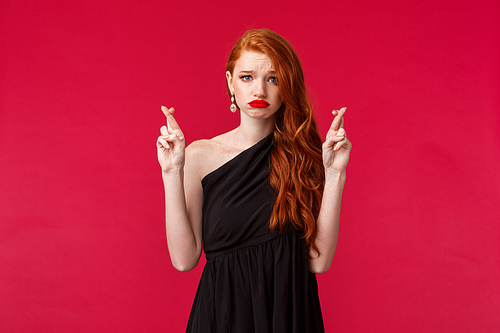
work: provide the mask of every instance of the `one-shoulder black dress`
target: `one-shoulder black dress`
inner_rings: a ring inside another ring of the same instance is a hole
[[[323,321],[319,301],[316,275],[308,271],[307,260],[307,249],[300,233],[294,229],[283,232],[271,231],[268,224],[275,200],[275,192],[269,182],[269,154],[273,146],[273,137],[271,134],[203,178],[202,182],[204,195],[203,212],[203,233],[204,249],[207,259],[196,294],[189,319],[186,332],[243,333],[324,332]]]

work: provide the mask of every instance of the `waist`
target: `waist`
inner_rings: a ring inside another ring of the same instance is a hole
[[[287,236],[289,234],[297,232],[296,230],[289,230],[284,232],[274,232],[261,236],[257,238],[246,241],[232,247],[213,251],[205,252],[206,259],[209,260],[221,255],[222,255],[237,251],[247,248],[255,246],[266,243],[278,238]]]

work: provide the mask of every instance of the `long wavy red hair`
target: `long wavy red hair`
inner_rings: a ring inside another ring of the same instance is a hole
[[[314,241],[316,237],[316,220],[319,214],[325,178],[322,159],[321,140],[313,114],[311,104],[307,95],[302,66],[296,53],[288,42],[275,32],[265,29],[247,31],[237,42],[231,51],[227,64],[226,70],[233,74],[236,62],[244,51],[255,51],[265,53],[272,61],[278,80],[279,90],[283,103],[277,115],[274,132],[274,137],[276,144],[270,154],[270,182],[277,192],[277,197],[270,220],[270,228],[283,230],[290,224],[297,229],[302,231],[308,248],[319,253]],[[229,97],[230,92],[227,86]]]

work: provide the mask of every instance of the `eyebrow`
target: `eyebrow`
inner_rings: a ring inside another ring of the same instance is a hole
[[[256,71],[252,70],[243,70],[239,71],[239,73],[253,73]],[[275,74],[276,72],[273,70],[271,70],[267,73],[271,74]]]

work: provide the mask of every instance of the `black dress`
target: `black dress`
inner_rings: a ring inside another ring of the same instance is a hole
[[[204,195],[203,212],[203,240],[207,261],[196,294],[188,323],[186,332],[248,333],[287,332],[324,332],[315,274],[308,271],[306,246],[298,231],[294,230],[271,232],[268,224],[275,200],[275,193],[269,182],[269,154],[273,146],[273,137],[271,134],[203,178],[202,182]]]

